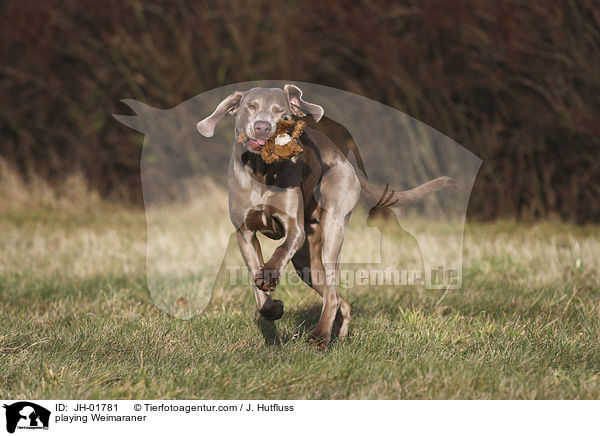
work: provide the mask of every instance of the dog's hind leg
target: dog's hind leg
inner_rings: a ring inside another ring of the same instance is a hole
[[[303,281],[312,288],[323,298],[325,291],[325,286],[326,272],[322,260],[321,227],[319,223],[305,223],[306,241],[291,260],[298,274]],[[338,338],[347,336],[350,317],[351,307],[349,303],[341,297],[338,292],[338,298],[340,305],[340,312],[342,316],[342,324],[339,331]]]
[[[351,316],[351,307],[349,303],[339,295],[340,299],[340,312],[342,316],[342,324],[338,334],[338,338],[342,339],[347,337],[348,334],[349,324]]]
[[[341,298],[339,294],[337,286],[338,282],[338,262],[345,231],[345,220],[338,217],[326,210],[321,218],[322,236],[322,260],[325,272],[323,292],[323,306],[321,316],[319,322],[315,328],[310,334],[318,344],[327,345],[331,340],[331,335],[334,321],[338,310],[341,304]]]
[[[321,210],[320,222],[321,228],[322,260],[325,270],[325,284],[323,296],[323,308],[320,321],[313,333],[316,338],[329,342],[331,338],[331,330],[339,307],[343,320],[339,336],[343,337],[347,335],[350,316],[350,306],[341,297],[338,290],[339,259],[346,228],[352,211],[361,194],[361,186],[352,166],[348,161],[341,161],[332,167],[323,175],[319,189],[318,203]],[[343,189],[344,194],[340,195]]]

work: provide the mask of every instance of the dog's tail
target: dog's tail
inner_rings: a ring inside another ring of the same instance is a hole
[[[455,180],[446,176],[436,178],[409,190],[397,192],[393,191],[388,192],[388,184],[383,191],[371,185],[361,171],[356,171],[362,187],[363,192],[370,204],[374,204],[373,208],[377,208],[398,207],[414,203],[435,192],[449,186],[459,186]]]

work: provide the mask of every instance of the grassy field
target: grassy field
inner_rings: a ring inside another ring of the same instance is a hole
[[[600,398],[600,227],[579,227],[557,223],[521,224],[510,223],[472,224],[465,243],[464,289],[447,292],[411,288],[346,290],[343,294],[354,307],[349,339],[318,352],[305,342],[307,332],[316,324],[321,306],[315,292],[303,286],[284,286],[276,292],[285,303],[286,315],[277,324],[277,340],[272,343],[260,333],[270,327],[258,321],[251,291],[240,286],[234,292],[216,291],[204,313],[186,321],[164,313],[153,305],[146,286],[145,263],[146,230],[144,212],[107,207],[95,212],[9,211],[0,214],[0,398],[193,398],[216,399],[251,398],[313,399],[517,399]]]

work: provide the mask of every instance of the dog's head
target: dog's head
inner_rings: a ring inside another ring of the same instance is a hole
[[[212,114],[197,124],[197,130],[206,137],[212,137],[216,126],[225,115],[235,116],[236,122],[236,132],[245,134],[248,139],[245,145],[250,152],[259,154],[265,142],[275,132],[278,121],[285,117],[295,116],[302,117],[308,115],[312,116],[317,123],[325,112],[321,106],[307,102],[302,99],[302,92],[300,88],[290,84],[285,84],[284,89],[274,88],[253,88],[244,92],[235,92],[227,97],[220,103]]]

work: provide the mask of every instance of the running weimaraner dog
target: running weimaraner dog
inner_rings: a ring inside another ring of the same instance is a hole
[[[216,125],[227,114],[235,116],[235,138],[243,131],[248,139],[245,143],[237,143],[235,139],[228,172],[230,217],[235,228],[241,253],[252,276],[255,299],[260,315],[268,320],[276,320],[284,316],[282,301],[272,299],[271,292],[275,290],[284,267],[291,261],[302,279],[324,298],[320,321],[309,337],[322,347],[330,342],[333,324],[339,308],[342,317],[339,338],[347,336],[351,307],[340,295],[337,284],[338,262],[347,223],[362,191],[375,203],[382,193],[368,184],[364,176],[355,170],[346,157],[328,137],[316,130],[307,127],[299,139],[304,152],[288,160],[266,164],[260,157],[262,146],[275,130],[278,122],[284,116],[303,117],[309,115],[318,123],[324,112],[321,106],[303,101],[300,88],[288,84],[283,88],[254,88],[244,92],[235,92],[223,100],[212,114],[197,124],[198,132],[207,137],[213,136]],[[410,203],[455,182],[447,177],[440,177],[410,190],[394,194],[395,207]],[[276,248],[271,258],[265,263],[256,232],[276,240],[283,238],[282,244]]]

